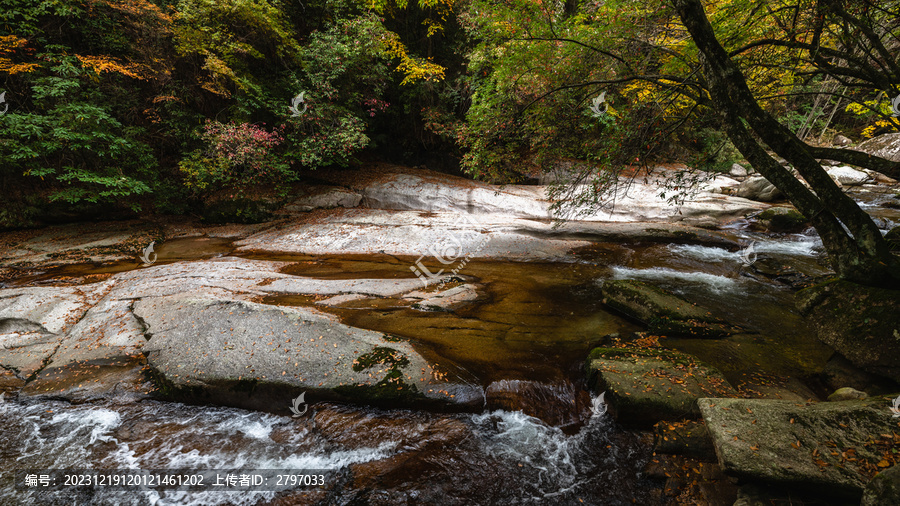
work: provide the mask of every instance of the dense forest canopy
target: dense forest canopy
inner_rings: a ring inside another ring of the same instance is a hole
[[[827,141],[839,132],[860,139],[900,129],[900,119],[892,115],[891,98],[900,95],[900,3],[863,0],[567,1],[517,0],[328,1],[272,0],[69,0],[47,1],[1,0],[0,5],[0,82],[7,110],[0,118],[0,184],[6,201],[0,212],[1,227],[27,226],[63,210],[84,210],[96,206],[181,214],[211,196],[239,197],[253,186],[268,185],[284,192],[301,171],[358,164],[364,156],[411,164],[445,156],[471,175],[497,182],[517,182],[567,163],[584,169],[563,180],[553,195],[567,204],[602,206],[620,171],[675,160],[706,171],[719,171],[742,159],[752,162],[813,220],[832,256],[852,252],[837,270],[859,280],[872,277],[872,262],[897,267],[864,214],[836,194],[809,160],[831,158],[898,176],[897,164],[847,150],[829,150]],[[798,188],[772,162],[771,151],[796,167],[816,192]],[[690,174],[669,181],[673,190],[690,186]]]

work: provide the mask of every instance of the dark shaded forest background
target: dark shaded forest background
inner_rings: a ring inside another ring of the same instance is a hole
[[[723,171],[743,158],[722,131],[701,72],[697,48],[669,2],[620,0],[547,3],[537,0],[312,1],[286,0],[68,0],[46,1],[2,0],[0,4],[0,86],[6,111],[0,118],[0,228],[15,228],[85,217],[193,213],[214,199],[240,200],[259,187],[274,195],[287,195],[309,171],[362,165],[373,160],[458,172],[500,183],[526,181],[566,160],[595,167],[598,178],[607,170],[677,160],[707,171]],[[857,141],[899,128],[889,104],[900,76],[856,79],[825,70],[804,45],[833,49],[828,61],[839,67],[863,47],[841,39],[847,21],[813,1],[716,0],[703,3],[719,40],[732,54],[760,105],[810,145],[828,145],[838,133]],[[848,6],[851,16],[885,28],[887,41],[897,32],[891,8],[859,1]],[[591,113],[592,99],[606,91],[606,115]]]

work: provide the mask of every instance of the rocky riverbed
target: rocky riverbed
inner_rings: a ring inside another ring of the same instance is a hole
[[[714,177],[677,211],[659,196],[654,181],[636,182],[615,208],[556,223],[544,187],[490,185],[401,167],[380,167],[361,179],[339,175],[279,208],[270,221],[253,225],[208,225],[161,219],[58,226],[0,235],[0,386],[5,438],[23,443],[0,454],[7,468],[26,454],[30,467],[53,463],[37,457],[38,448],[59,443],[58,430],[72,430],[72,445],[87,445],[55,466],[173,467],[182,451],[151,442],[156,432],[189,441],[187,422],[165,422],[203,416],[207,433],[221,431],[234,447],[257,448],[247,465],[297,467],[286,457],[262,457],[289,450],[345,473],[340,485],[294,497],[313,502],[358,497],[378,505],[440,496],[451,490],[443,463],[460,459],[452,471],[482,484],[484,467],[497,467],[493,478],[520,492],[496,488],[495,496],[516,503],[559,499],[559,503],[665,503],[683,495],[714,504],[731,504],[738,497],[765,497],[751,487],[761,483],[781,487],[768,495],[779,499],[797,483],[828,484],[846,501],[858,501],[869,478],[896,463],[898,421],[888,408],[897,384],[883,376],[885,349],[868,371],[851,351],[843,352],[856,366],[817,338],[815,330],[794,306],[795,291],[826,279],[830,273],[815,235],[785,218],[759,218],[760,211],[790,207],[735,196],[752,176]],[[695,420],[714,453],[653,457],[649,426]],[[869,179],[853,190],[887,230],[898,224],[891,185]],[[203,458],[184,462],[209,468],[233,455],[205,439],[183,443]],[[822,404],[838,387],[854,387],[870,399]],[[804,421],[795,442],[773,437],[786,424]],[[792,473],[769,473],[759,466],[773,459],[792,467]],[[815,428],[832,422],[852,426],[842,436]],[[768,412],[766,425],[728,412]],[[245,503],[278,503],[278,496],[250,494]],[[244,419],[232,430],[211,419]],[[310,410],[292,419],[300,395]],[[602,485],[597,476],[623,483],[616,491]],[[814,504],[815,486],[799,491]],[[412,470],[424,465],[430,471],[415,479]],[[733,435],[747,444],[738,448],[726,439]],[[13,494],[10,482],[2,482],[0,493]],[[317,433],[315,444],[300,441],[307,434]],[[472,504],[464,493],[453,500]]]

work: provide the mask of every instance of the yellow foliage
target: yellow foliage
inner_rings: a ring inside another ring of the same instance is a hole
[[[10,57],[16,50],[24,48],[28,41],[15,35],[9,35],[7,36],[0,36],[0,71],[11,75],[30,72],[41,66],[36,63],[16,63]]]
[[[385,48],[383,53],[392,58],[397,58],[401,61],[396,69],[406,75],[400,85],[410,84],[423,79],[427,81],[444,79],[445,68],[432,62],[428,59],[415,58],[409,54],[407,49],[395,33],[391,33],[390,38],[384,42]],[[427,38],[444,31],[444,24],[452,13],[456,0],[418,0],[418,7],[429,12],[429,17],[422,22],[427,28]],[[365,0],[365,6],[379,13],[395,9],[405,10],[409,4],[408,0]]]
[[[76,54],[75,56],[81,62],[83,68],[89,68],[98,75],[103,72],[112,72],[121,74],[130,77],[134,79],[143,80],[147,79],[147,68],[139,64],[127,63],[123,63],[114,58],[107,56],[102,56],[80,55]]]
[[[846,106],[845,110],[859,116],[879,112],[885,116],[892,114],[892,108],[890,102],[882,99],[884,93],[880,93],[875,99],[861,102],[852,102]],[[871,138],[876,130],[882,127],[892,127],[896,130],[900,130],[900,119],[893,117],[876,119],[874,123],[866,127],[861,133],[863,137]]]
[[[404,73],[405,77],[401,84],[402,85],[413,83],[421,79],[428,81],[435,80],[440,80],[444,78],[445,67],[432,63],[429,59],[425,60],[415,58],[409,55],[406,48],[396,34],[392,34],[384,43],[384,53],[390,57],[400,59],[400,63],[397,70]]]

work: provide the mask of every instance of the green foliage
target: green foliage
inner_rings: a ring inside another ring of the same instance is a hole
[[[313,33],[300,55],[306,63],[304,96],[306,109],[302,114],[289,116],[285,124],[286,153],[289,158],[304,166],[313,168],[331,165],[348,165],[353,159],[353,155],[368,145],[367,122],[390,106],[382,97],[389,83],[389,69],[381,40],[388,34],[376,16],[369,14],[341,20],[325,31]]]
[[[204,148],[193,152],[179,164],[180,169],[185,174],[187,185],[202,192],[229,190],[241,195],[250,185],[272,183],[284,184],[292,179],[288,164],[275,154],[274,150],[283,140],[278,131],[269,132],[258,126],[245,123],[239,124],[233,123],[225,124],[218,122],[209,121],[198,135],[199,139],[204,143]]]
[[[111,202],[129,196],[149,192],[149,187],[144,179],[155,163],[148,146],[137,139],[142,133],[142,128],[123,125],[113,114],[110,106],[103,104],[102,93],[83,85],[86,71],[78,67],[75,58],[43,53],[40,58],[48,62],[46,75],[31,80],[31,112],[14,110],[0,117],[0,165],[5,176],[21,174],[55,182],[50,201],[61,200],[71,203],[86,202]]]
[[[733,164],[741,160],[742,156],[725,133],[720,130],[712,128],[702,128],[697,130],[695,134],[697,139],[695,148],[697,152],[691,161],[691,166],[710,172],[728,172]]]
[[[278,0],[182,0],[177,5],[178,21],[175,27],[175,46],[178,54],[196,60],[204,72],[198,76],[200,86],[207,91],[227,98],[236,91],[260,102],[266,101],[262,83],[266,77],[263,73],[253,73],[254,67],[267,58],[284,65],[294,63],[301,49],[296,39],[295,31],[281,9]]]

